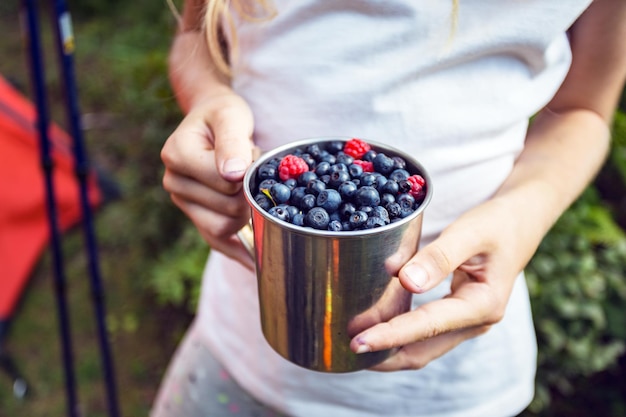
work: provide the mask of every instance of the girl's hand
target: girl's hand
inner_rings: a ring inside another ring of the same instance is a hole
[[[499,200],[491,200],[472,210],[453,223],[434,241],[419,251],[399,272],[400,282],[408,291],[419,294],[431,289],[453,273],[450,295],[442,299],[428,303],[414,310],[373,326],[354,337],[351,342],[351,349],[358,353],[399,347],[399,352],[373,369],[383,371],[418,369],[447,352],[465,340],[486,332],[490,326],[502,319],[515,279],[540,242],[535,239],[523,239],[526,234],[518,232],[519,222],[514,221],[504,202]],[[390,307],[381,305],[378,312],[372,312],[372,317],[385,317]]]
[[[253,130],[253,116],[246,102],[238,95],[228,92],[204,100],[193,105],[179,126],[167,140],[161,152],[161,157],[166,167],[162,185],[170,193],[172,201],[191,219],[205,240],[212,248],[221,252],[252,269],[253,265],[251,258],[239,241],[235,234],[249,219],[249,208],[243,196],[242,181],[245,171],[252,161],[254,148],[251,138]]]

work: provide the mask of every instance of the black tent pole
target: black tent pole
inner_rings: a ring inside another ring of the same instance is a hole
[[[87,247],[93,304],[99,340],[109,413],[110,417],[119,417],[119,412],[113,362],[106,326],[106,316],[103,290],[94,225],[88,190],[88,181],[89,165],[85,149],[78,102],[78,96],[73,62],[74,40],[70,16],[66,2],[62,0],[52,0],[54,12],[54,22],[56,29],[57,50],[60,61],[62,79],[64,83],[69,125],[73,142],[76,175],[79,182],[79,190],[82,215],[82,223]]]
[[[37,115],[36,123],[40,141],[41,163],[44,174],[46,194],[46,204],[48,215],[54,273],[54,287],[57,301],[58,317],[60,329],[62,357],[65,373],[65,379],[68,413],[69,417],[78,417],[79,413],[76,389],[70,326],[66,295],[66,281],[63,262],[61,239],[55,197],[55,188],[53,178],[53,162],[49,134],[49,123],[42,51],[39,28],[39,22],[36,7],[33,0],[24,0],[31,72]]]

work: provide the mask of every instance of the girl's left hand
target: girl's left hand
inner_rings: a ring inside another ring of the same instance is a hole
[[[519,230],[520,225],[500,200],[488,201],[465,214],[452,224],[434,241],[419,251],[399,272],[399,279],[405,289],[418,294],[434,288],[448,276],[453,274],[450,294],[443,299],[428,303],[414,310],[373,326],[357,335],[351,340],[351,349],[358,353],[394,348],[399,348],[398,353],[372,369],[383,371],[420,369],[464,341],[486,332],[491,326],[502,319],[515,279],[534,252],[539,243],[536,239],[524,241],[523,235],[530,236]],[[385,317],[385,312],[394,308],[380,305],[371,317]]]

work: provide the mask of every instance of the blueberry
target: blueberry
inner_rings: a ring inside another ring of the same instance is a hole
[[[358,188],[356,184],[353,183],[355,182],[350,181],[346,181],[342,183],[341,183],[337,189],[341,197],[344,201],[352,201],[355,195]]]
[[[376,175],[372,173],[365,173],[359,178],[360,182],[360,186],[371,186],[375,184],[376,180]]]
[[[306,153],[305,153],[300,156],[305,162],[306,162],[309,167],[309,169],[314,169],[316,162],[315,158],[313,158],[310,154]]]
[[[407,193],[404,193],[399,195],[397,199],[397,203],[400,205],[403,210],[414,210],[415,206],[415,198],[411,195]]]
[[[402,157],[398,156],[397,156],[392,157],[392,158],[394,162],[394,169],[406,169],[406,162]]]
[[[269,190],[273,185],[278,183],[279,182],[274,179],[264,179],[259,185],[259,191],[265,190]]]
[[[330,182],[330,178],[331,178],[330,174],[327,174],[322,176],[321,175],[320,180],[325,183],[324,184],[328,185]]]
[[[365,225],[366,230],[367,229],[371,229],[379,227],[385,226],[385,221],[379,217],[374,216],[370,216],[367,221]]]
[[[375,208],[374,206],[372,213],[370,217],[376,217],[381,218],[384,222],[385,224],[389,224],[390,220],[390,217],[388,211],[382,206],[376,206]]]
[[[357,208],[357,211],[361,211],[367,214],[368,216],[372,214],[373,211],[373,207],[371,206],[361,206]]]
[[[296,188],[297,184],[297,180],[293,178],[290,178],[283,182],[290,190],[294,190]]]
[[[336,157],[337,163],[341,163],[347,166],[353,164],[354,160],[353,156],[348,155],[343,152],[339,152]]]
[[[317,197],[312,194],[305,194],[307,195],[303,196],[300,202],[299,206],[302,211],[306,212],[315,207],[316,205],[316,198]]]
[[[320,161],[323,161],[328,162],[332,165],[336,163],[336,157],[326,151],[324,151],[320,157]]]
[[[314,172],[320,177],[324,175],[326,175],[330,173],[331,164],[328,162],[323,161],[325,162],[320,162],[316,167]]]
[[[332,221],[337,221],[341,222],[341,217],[338,211],[334,211],[336,212],[329,213],[329,220]]]
[[[330,231],[342,231],[343,227],[342,223],[340,221],[336,220],[331,220],[326,228]]]
[[[291,204],[296,205],[294,206],[299,206],[302,199],[306,193],[306,188],[304,187],[299,186],[292,190],[290,200]]]
[[[401,208],[400,216],[398,217],[403,218],[410,216],[415,211],[412,209],[407,209]]]
[[[292,217],[291,222],[294,225],[303,227],[304,225],[304,214],[301,213],[297,213]]]
[[[394,160],[383,153],[379,153],[374,157],[373,162],[374,170],[385,175],[387,175],[391,173],[394,167]]]
[[[294,216],[300,213],[300,211],[298,207],[291,205],[285,205],[285,209],[288,211],[290,219],[292,219],[293,221]]]
[[[389,179],[397,182],[402,180],[406,180],[410,175],[409,172],[404,169],[394,169],[389,175]]]
[[[339,170],[331,173],[330,178],[329,185],[335,189],[339,187],[343,182],[351,180],[350,179],[350,174],[346,171],[348,170],[343,171]]]
[[[386,207],[388,204],[395,203],[396,199],[394,195],[393,194],[385,193],[381,195],[381,202],[380,204],[384,207]]]
[[[310,180],[318,179],[318,177],[314,171],[306,171],[299,176],[297,180],[298,180],[298,185],[301,186],[306,186]]]
[[[274,206],[274,205],[271,199],[266,195],[262,193],[258,193],[254,198],[255,201],[262,209],[267,211]]]
[[[338,154],[338,153],[343,151],[344,146],[344,142],[342,141],[332,141],[326,144],[326,149],[329,153],[334,154]]]
[[[399,191],[399,187],[398,182],[392,179],[390,179],[384,184],[382,188],[378,190],[383,193],[387,193],[393,195],[397,195]]]
[[[355,164],[351,164],[349,165],[348,166],[348,171],[352,179],[353,178],[359,178],[362,176],[363,172],[363,168],[361,165]]]
[[[338,212],[341,216],[343,219],[347,219],[356,211],[356,207],[352,203],[348,202],[343,202],[339,207]]]
[[[342,201],[341,197],[338,191],[333,189],[326,189],[319,193],[316,202],[317,206],[324,208],[327,212],[331,213],[337,211]]]
[[[396,202],[400,205],[401,209],[400,217],[404,218],[414,212],[415,208],[415,200],[413,196],[409,194],[406,193],[399,195]]]
[[[370,150],[363,155],[362,160],[368,161],[369,162],[373,162],[374,159],[377,154],[377,153],[374,149]]]
[[[408,193],[412,188],[412,184],[407,180],[400,180],[402,181],[398,181],[399,188],[399,192],[402,193]]]
[[[351,229],[357,229],[362,227],[366,224],[367,220],[369,217],[364,211],[356,210],[350,217],[348,221],[349,225],[350,225]]]
[[[274,157],[272,158],[265,163],[271,165],[277,168],[279,166],[282,159],[281,157]]]
[[[383,175],[378,175],[374,184],[373,184],[377,190],[381,190],[388,181],[388,179]]]
[[[261,181],[267,179],[276,179],[278,178],[277,171],[277,164],[276,166],[272,164],[268,163],[263,163],[258,169],[257,175],[258,177]]]
[[[355,202],[356,200],[357,205],[364,206],[376,206],[380,204],[380,196],[378,191],[374,187],[370,186],[364,186],[357,190],[355,197]]]
[[[309,182],[306,189],[308,194],[312,194],[316,196],[322,191],[326,189],[326,185],[323,181],[318,179],[316,179],[309,181]]]
[[[306,214],[305,219],[305,224],[310,227],[321,230],[326,230],[330,221],[329,214],[323,208],[319,207],[314,207]]]
[[[272,185],[269,191],[271,196],[273,200],[277,205],[288,202],[291,195],[291,191],[287,185],[281,183],[277,183]]]
[[[314,158],[317,159],[319,158],[322,151],[322,150],[318,144],[312,144],[306,147],[306,152]]]
[[[387,204],[385,207],[389,215],[390,219],[401,217],[401,213],[402,209],[400,205],[396,202],[392,202],[394,203]]]
[[[331,174],[338,171],[344,171],[348,172],[348,170],[347,165],[338,162],[332,165],[331,165],[329,174],[330,173]]]
[[[282,206],[276,206],[269,209],[268,212],[272,216],[281,220],[289,222],[290,218],[288,210],[286,210],[286,207]]]

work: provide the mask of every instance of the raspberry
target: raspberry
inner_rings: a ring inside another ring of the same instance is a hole
[[[344,149],[344,153],[348,154],[356,159],[360,159],[363,155],[371,149],[370,145],[364,141],[356,138],[354,138],[345,143]]]
[[[353,163],[362,167],[364,173],[365,172],[374,172],[374,167],[372,162],[362,160],[358,159],[355,159]]]
[[[282,181],[285,181],[291,178],[297,179],[302,173],[309,171],[309,167],[305,160],[301,158],[294,155],[286,155],[281,161],[278,167],[279,176]]]
[[[423,177],[419,175],[415,174],[417,175],[412,175],[407,178],[407,180],[411,185],[411,189],[409,192],[413,197],[418,198],[422,193],[423,195],[423,186],[425,185],[425,181]]]

